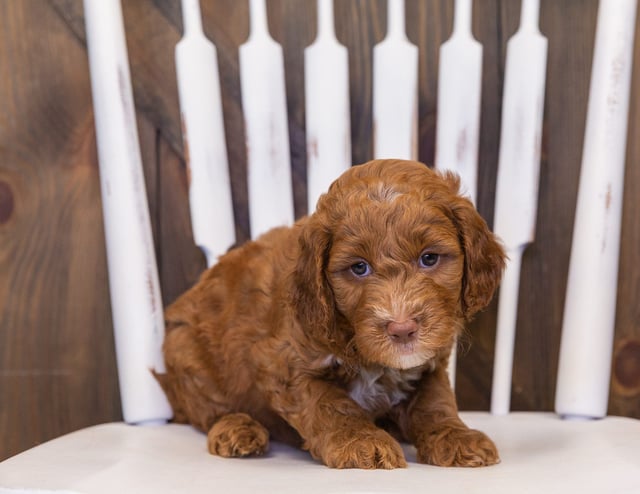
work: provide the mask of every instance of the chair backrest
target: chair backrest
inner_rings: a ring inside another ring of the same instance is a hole
[[[304,52],[305,103],[287,98],[282,47],[270,36],[266,0],[249,1],[250,35],[239,51],[239,87],[244,114],[250,228],[253,237],[271,227],[293,222],[296,212],[311,211],[319,192],[346,167],[363,160],[353,158],[362,129],[353,129],[353,122],[366,116],[354,87],[355,55],[337,40],[333,23],[346,22],[334,13],[333,0],[317,0],[318,37]],[[557,399],[559,414],[595,417],[606,414],[615,311],[623,177],[636,6],[636,0],[622,0],[599,10],[599,15],[566,306]],[[162,306],[144,191],[120,2],[84,0],[95,107],[112,299],[124,419],[131,422],[167,419],[171,411],[147,369],[161,370]],[[511,376],[522,254],[535,237],[546,81],[547,77],[547,42],[538,29],[539,0],[523,0],[520,27],[507,45],[500,146],[498,165],[494,227],[504,239],[511,258],[500,299],[492,411],[499,414],[510,410]],[[215,47],[204,37],[198,0],[184,0],[182,5],[185,33],[176,53],[186,158],[190,173],[190,202],[194,237],[210,264],[234,242],[234,233],[229,167],[238,166],[227,159],[224,117]],[[374,64],[367,87],[372,89],[371,157],[422,158],[421,136],[433,118],[424,114],[420,51],[425,43],[421,36],[417,47],[405,35],[405,19],[423,19],[425,5],[402,0],[388,0],[387,33],[365,57]],[[453,34],[439,51],[439,83],[437,103],[435,167],[458,170],[473,201],[482,196],[493,205],[493,189],[478,171],[481,109],[495,111],[480,101],[483,84],[482,46],[472,36],[472,0],[455,0]],[[305,109],[308,208],[297,208],[290,156],[291,130],[298,131],[290,116],[300,108]],[[596,248],[600,270],[585,269]],[[304,9],[313,9],[317,3],[304,1]],[[590,389],[579,389],[584,381]]]

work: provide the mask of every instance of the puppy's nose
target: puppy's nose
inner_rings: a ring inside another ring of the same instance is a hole
[[[418,326],[415,320],[411,319],[402,322],[394,321],[389,322],[386,329],[387,333],[392,339],[394,341],[400,343],[407,343],[415,339],[418,331]]]

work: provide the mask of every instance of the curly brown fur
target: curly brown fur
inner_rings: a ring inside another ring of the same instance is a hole
[[[168,331],[164,347],[167,374],[159,377],[174,409],[176,421],[188,422],[208,433],[210,452],[225,456],[242,456],[265,453],[269,436],[301,446],[326,465],[338,468],[393,468],[407,465],[398,441],[375,423],[393,424],[395,433],[416,446],[419,461],[437,465],[478,466],[499,462],[495,445],[483,433],[468,429],[458,417],[456,402],[445,371],[454,340],[466,321],[490,302],[504,267],[504,251],[469,201],[459,194],[459,179],[451,174],[438,174],[420,163],[396,160],[379,160],[352,168],[341,176],[321,198],[315,213],[289,228],[278,228],[228,253],[165,312]]]

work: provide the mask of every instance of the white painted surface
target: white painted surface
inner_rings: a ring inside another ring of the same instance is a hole
[[[305,51],[305,83],[307,155],[308,213],[312,213],[321,194],[327,191],[330,184],[351,166],[351,149],[348,58],[347,49],[336,40],[334,28],[333,0],[318,0],[318,34],[316,39]]]
[[[45,444],[0,464],[0,488],[65,489],[87,494],[118,493],[126,494],[239,493],[317,494],[336,493],[404,493],[435,492],[439,494],[511,494],[524,492],[554,494],[580,493],[589,494],[640,492],[640,420],[612,417],[597,421],[567,422],[552,414],[514,413],[502,417],[479,412],[465,412],[461,416],[468,425],[486,432],[496,442],[501,458],[501,464],[483,468],[444,468],[417,464],[414,448],[404,445],[409,468],[386,471],[330,469],[311,459],[308,453],[274,443],[266,456],[259,458],[227,459],[211,456],[206,449],[206,436],[188,426],[172,424],[159,427],[133,427],[122,424],[108,424],[85,429]]]
[[[500,297],[494,366],[491,411],[500,414],[509,412],[513,355],[516,327],[520,262],[522,252],[534,239],[537,209],[540,161],[540,153],[545,86],[547,50],[547,39],[538,31],[539,0],[522,0],[520,28],[507,44],[505,77],[494,225],[494,231],[503,241],[510,259],[507,263],[505,281],[500,290]]]
[[[515,341],[520,280],[520,275],[523,253],[525,249],[525,244],[518,248],[510,249],[507,253],[509,257],[500,287],[499,298],[499,309],[497,317],[497,327],[491,399],[491,413],[499,415],[509,414],[510,406],[513,360]]]
[[[627,126],[637,0],[619,0],[614,2],[601,2],[599,9],[582,161],[563,322],[555,408],[558,413],[569,416],[603,417],[607,410],[615,318]]]
[[[409,41],[405,34],[405,17],[404,0],[388,0],[387,35],[381,42],[374,46],[373,55],[373,82],[374,158],[417,159],[418,79],[418,48]]]
[[[121,398],[125,421],[134,423],[171,418],[172,412],[163,392],[149,370],[165,371],[161,350],[164,335],[163,307],[161,298],[139,144],[120,0],[84,1],[84,7],[96,128],[111,300]]]
[[[193,234],[196,245],[205,253],[208,266],[212,266],[220,255],[224,254],[235,241],[235,229],[222,108],[216,49],[203,33],[199,0],[182,0],[184,35],[176,47],[176,65],[185,155],[189,172],[189,202]]]
[[[269,36],[265,0],[250,0],[250,34],[247,42],[240,46],[240,75],[243,109],[245,120],[248,174],[249,210],[251,233],[253,239],[275,226],[290,225],[294,221],[293,198],[291,176],[289,139],[282,48]]]
[[[436,134],[435,167],[440,170],[451,170],[460,175],[464,193],[476,204],[477,190],[478,147],[479,137],[482,77],[482,46],[474,39],[471,28],[472,14],[472,0],[455,0],[454,24],[452,36],[440,47],[440,55],[438,89],[438,108]]]

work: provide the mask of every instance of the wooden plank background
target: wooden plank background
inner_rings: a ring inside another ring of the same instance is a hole
[[[92,108],[81,0],[2,0],[0,8],[0,460],[60,434],[92,424],[121,419],[111,323]],[[515,409],[551,410],[581,154],[598,1],[594,0],[541,0],[541,29],[549,40],[549,51],[537,239],[524,255],[512,402]],[[181,35],[181,17],[178,0],[126,0],[123,4],[144,165],[164,299],[167,304],[196,280],[205,261],[192,244],[175,77],[174,48]],[[640,216],[637,211],[640,189],[640,42],[636,35],[627,163],[616,335],[609,413],[640,417]],[[519,25],[519,0],[477,0],[473,21],[474,34],[484,47],[483,93],[478,206],[482,215],[492,223],[506,41]],[[238,239],[248,239],[244,134],[239,88],[238,47],[248,35],[247,0],[211,0],[203,2],[205,30],[218,47]],[[386,27],[385,0],[335,0],[337,37],[349,48],[354,163],[371,158],[371,74],[372,46],[383,38]],[[303,50],[315,37],[315,2],[311,0],[268,0],[271,34],[284,45],[296,210],[297,215],[306,214]],[[430,164],[434,158],[438,49],[451,33],[453,0],[407,0],[408,37],[420,48],[420,159]],[[496,313],[495,304],[473,323],[459,361],[457,391],[462,409],[488,409]]]

